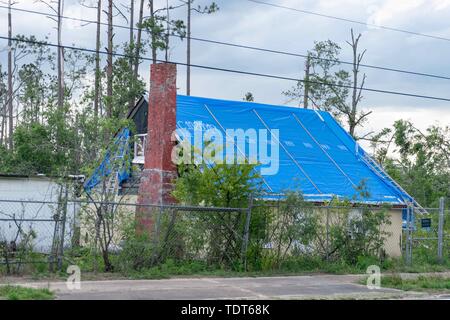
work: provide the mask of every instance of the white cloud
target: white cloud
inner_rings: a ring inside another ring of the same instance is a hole
[[[447,61],[450,54],[450,46],[447,42],[385,30],[368,28],[364,26],[266,6],[240,0],[216,0],[221,10],[213,15],[193,15],[193,36],[278,50],[305,53],[317,41],[330,39],[342,45],[342,60],[351,60],[351,53],[345,41],[349,39],[350,28],[354,28],[356,32],[362,32],[361,47],[367,49],[364,63],[450,76],[450,65]],[[365,21],[420,32],[450,37],[448,18],[450,11],[450,0],[270,0],[274,3],[360,21]],[[301,78],[304,59],[192,41],[193,63]],[[192,89],[194,95],[227,99],[241,99],[245,92],[252,91],[258,102],[282,104],[287,100],[280,92],[291,87],[293,83],[286,81],[225,73],[192,68]],[[409,118],[419,126],[424,127],[438,119],[442,125],[450,123],[450,103],[367,92],[361,106],[374,111],[365,130],[379,129],[392,124],[397,118]],[[367,74],[367,87],[450,98],[449,80],[440,80],[377,70],[363,69]],[[55,22],[43,16],[13,12],[13,33],[34,34],[41,40],[45,34],[50,34],[50,41],[56,42]],[[90,48],[95,48],[95,25],[81,27],[76,23],[65,21],[64,43]],[[66,0],[65,15],[95,20],[96,10],[81,7],[78,0]],[[174,41],[171,56],[174,61],[185,61],[185,42]],[[47,7],[32,0],[21,0],[17,7],[48,12]],[[128,41],[128,31],[115,28],[115,42]],[[185,86],[185,68],[179,67],[178,86],[183,94]],[[6,10],[0,10],[1,35],[6,35]],[[148,82],[149,61],[145,61],[140,69],[142,77]],[[177,9],[173,17],[185,18],[185,9]],[[6,52],[0,52],[0,63],[6,63]],[[102,27],[103,46],[106,42],[106,28]],[[114,23],[125,24],[125,20],[116,17]],[[129,4],[129,0],[120,0],[116,5]],[[210,0],[198,0],[198,4],[207,4]],[[162,6],[166,1],[158,0]],[[174,5],[179,0],[171,0]]]
[[[375,24],[382,25],[397,21],[398,17],[402,17],[412,11],[416,10],[428,1],[422,0],[386,0],[383,4],[379,6],[379,9],[374,12],[372,20],[373,20]]]

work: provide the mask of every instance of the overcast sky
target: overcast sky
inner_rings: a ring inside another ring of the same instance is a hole
[[[219,12],[212,15],[194,15],[192,36],[284,51],[304,53],[313,46],[314,42],[329,39],[341,45],[342,51],[341,60],[351,60],[350,47],[344,42],[350,38],[350,27],[357,33],[362,33],[361,48],[368,49],[363,63],[421,72],[450,76],[450,41],[439,40],[349,23],[258,4],[243,0],[216,0],[220,8]],[[450,0],[263,0],[268,2],[314,12],[433,35],[450,38]],[[192,64],[198,64],[299,78],[303,75],[304,59],[204,43],[192,42]],[[280,93],[295,84],[288,81],[225,73],[192,68],[192,95],[226,99],[241,100],[247,91],[252,91],[257,102],[279,104],[286,104],[287,99]],[[450,102],[437,101],[366,92],[361,106],[368,110],[373,110],[373,114],[363,131],[377,130],[390,125],[396,120],[402,118],[412,120],[421,129],[433,123],[450,124]],[[385,90],[398,91],[450,98],[450,80],[442,80],[364,68],[367,78],[366,87]],[[56,42],[56,34],[53,21],[45,17],[26,13],[13,12],[13,34],[36,35],[39,39],[49,34],[51,42]],[[63,43],[88,48],[95,48],[95,25],[82,26],[74,21],[64,21]],[[96,10],[82,7],[77,0],[66,0],[64,14],[68,16],[96,20]],[[174,41],[169,59],[185,62],[185,42]],[[17,0],[15,7],[48,12],[49,8],[32,0]],[[185,92],[185,68],[178,67],[178,85],[180,94]],[[0,9],[1,35],[7,36],[6,9]],[[116,29],[116,41],[128,40],[128,31]],[[149,62],[143,62],[140,72],[144,79],[148,81]],[[185,17],[185,9],[178,9],[173,16]],[[113,23],[126,24],[124,19],[117,17]],[[0,55],[2,63],[6,62],[6,52],[2,51]],[[117,1],[117,6],[128,5],[130,1]],[[169,0],[170,4],[177,5],[179,0]],[[208,4],[203,0],[197,0],[197,4]],[[162,5],[167,1],[161,0],[156,2]],[[106,27],[102,31],[106,40]],[[1,49],[7,44],[3,39]],[[106,23],[106,14],[102,18]]]

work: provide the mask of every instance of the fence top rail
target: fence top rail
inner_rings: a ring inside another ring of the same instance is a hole
[[[170,209],[184,211],[217,211],[238,212],[248,210],[248,207],[222,207],[200,206],[175,205],[163,204],[164,205],[156,204],[143,204],[126,202],[108,201],[97,201],[77,199],[66,200],[68,204],[84,204],[124,206],[145,207],[152,207],[162,209]],[[376,206],[372,205],[352,205],[348,206],[330,205],[324,205],[326,204],[319,205],[311,203],[312,204],[305,204],[304,206],[288,205],[290,207],[312,208],[333,209],[373,209],[380,210],[384,209],[393,210],[402,210],[407,208],[385,205]],[[60,201],[52,200],[30,200],[8,199],[0,199],[0,203],[19,203],[42,204],[48,204],[61,205],[66,204],[64,200]],[[271,208],[269,207],[278,208],[282,202],[278,203],[253,204],[252,208],[264,207]],[[434,211],[438,212],[440,208],[423,208],[429,211]],[[444,209],[444,214],[450,214],[450,209]],[[416,216],[420,212],[415,212]]]
[[[9,222],[7,221],[24,222],[61,222],[64,220],[56,219],[32,219],[12,218],[0,218],[0,221]]]
[[[300,206],[296,205],[289,205],[283,204],[284,207],[297,207],[301,208],[322,209],[346,209],[350,210],[355,209],[363,209],[380,210],[384,209],[393,210],[400,210],[406,209],[404,208],[386,205],[384,207],[383,205],[379,206],[369,205],[353,205],[349,206],[327,205],[324,204],[320,205],[313,204]],[[268,207],[277,208],[282,205],[278,204],[256,204],[252,207],[258,208],[256,207]]]
[[[150,207],[162,209],[169,209],[185,211],[229,211],[227,212],[245,211],[249,209],[246,207],[241,208],[235,207],[220,207],[198,206],[174,205],[148,204],[144,204],[124,202],[104,201],[100,201],[78,200],[73,199],[71,200],[67,200],[67,204],[83,204],[90,205],[88,204],[107,205],[123,206],[144,207]],[[65,204],[65,201],[54,201],[26,200],[22,200],[0,199],[0,203],[23,203],[46,204]]]

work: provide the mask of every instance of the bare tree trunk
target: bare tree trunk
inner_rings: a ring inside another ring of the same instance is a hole
[[[107,64],[107,116],[110,117],[112,116],[112,108],[113,110],[112,102],[113,88],[112,90],[113,78],[112,80],[113,74],[113,55],[112,57],[113,49],[113,0],[108,0],[108,29],[107,33],[108,41],[107,51],[108,49]]]
[[[57,22],[58,52],[57,62],[58,74],[58,107],[60,110],[63,108],[65,92],[64,84],[64,50],[62,46],[62,17],[64,5],[64,0],[58,0],[58,4],[57,12],[58,18]]]
[[[130,50],[129,64],[130,72],[134,74],[133,67],[134,63],[134,59],[130,51],[133,50],[134,44],[134,4],[135,0],[131,0],[130,7],[130,18],[129,39],[129,46],[131,50]],[[130,98],[128,107],[130,111],[132,109],[135,103],[135,99],[134,98]]]
[[[304,98],[303,107],[306,109],[308,109],[309,94],[309,89],[310,85],[309,81],[310,75],[310,56],[308,55],[305,65],[305,69],[304,86]]]
[[[0,145],[1,147],[4,143],[4,141],[6,146],[6,137],[5,132],[7,111],[6,110],[7,104],[5,103],[2,107],[2,111],[1,116],[2,116],[1,120],[0,135]]]
[[[355,40],[353,34],[353,29],[352,32],[352,40],[353,62],[353,66],[352,70],[353,76],[352,100],[350,117],[349,118],[349,130],[351,135],[354,136],[355,126],[355,116],[357,105],[357,92],[358,76],[357,55],[357,40],[355,44]]]
[[[13,145],[13,95],[12,72],[12,39],[11,41],[12,35],[12,21],[11,8],[12,4],[11,0],[9,0],[8,5],[8,38],[9,36],[8,44],[8,87],[7,102],[9,119],[9,123],[8,125],[9,129],[8,133],[9,143],[9,147],[12,151]]]
[[[134,42],[134,4],[135,0],[131,0],[130,7],[130,26],[129,37],[129,41],[130,47]],[[130,66],[133,65],[133,59],[130,55]]]
[[[94,96],[94,115],[95,119],[98,119],[99,112],[100,96],[100,83],[101,79],[100,75],[100,55],[99,50],[100,52],[101,38],[101,0],[98,0],[97,9],[97,18],[96,39],[96,43],[95,66],[95,73]]]
[[[369,113],[358,117],[358,105],[361,100],[362,96],[362,88],[364,87],[365,79],[365,74],[362,80],[360,86],[358,82],[358,77],[360,65],[366,51],[365,50],[361,53],[358,52],[358,46],[361,35],[360,33],[355,39],[353,31],[351,28],[351,38],[352,42],[348,44],[352,47],[353,59],[353,67],[352,71],[353,75],[352,98],[351,108],[348,116],[349,128],[349,132],[352,137],[355,137],[355,130],[357,126]]]
[[[156,64],[157,58],[157,49],[155,46],[156,38],[154,32],[152,31],[151,39],[152,55],[153,64]],[[152,20],[153,22],[155,18],[154,11],[154,5],[153,0],[150,0],[150,16]]]
[[[169,6],[169,2],[170,1],[166,0],[166,16],[167,14],[166,23],[166,36],[165,43],[166,41],[165,56],[165,61],[168,62],[169,41],[170,35],[170,15]]]
[[[138,73],[140,58],[139,60],[141,46],[142,32],[142,28],[141,26],[143,21],[143,17],[144,1],[146,0],[141,0],[140,3],[139,13],[138,22],[138,28],[136,42],[135,50],[134,71],[134,78],[137,79],[138,77]]]
[[[187,64],[186,68],[187,72],[186,77],[186,95],[190,97],[190,73],[191,43],[191,0],[187,0],[187,11],[188,9],[187,16]]]

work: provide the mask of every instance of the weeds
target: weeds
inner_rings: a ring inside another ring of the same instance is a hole
[[[54,298],[54,294],[50,290],[45,288],[41,289],[28,288],[24,287],[16,286],[7,285],[3,286],[0,286],[0,299],[2,298],[8,300],[51,300]]]

